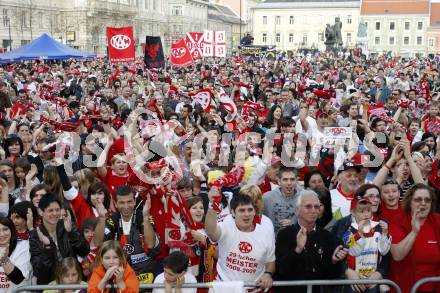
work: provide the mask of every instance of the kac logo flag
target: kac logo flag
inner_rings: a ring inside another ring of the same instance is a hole
[[[225,31],[205,31],[203,38],[203,56],[206,57],[221,57],[225,58],[226,56],[226,38]]]
[[[165,65],[165,61],[162,44],[161,39],[160,37],[152,36],[146,36],[145,49],[145,54],[144,58],[145,64],[148,68],[163,68]]]
[[[192,57],[191,53],[186,44],[184,39],[182,39],[178,41],[178,42],[171,45],[171,54],[170,59],[172,66],[185,67],[194,64],[194,61]]]
[[[114,63],[119,62],[131,62],[135,61],[135,51],[133,35],[133,28],[129,27],[117,28],[107,27],[107,35],[109,55],[110,62]]]

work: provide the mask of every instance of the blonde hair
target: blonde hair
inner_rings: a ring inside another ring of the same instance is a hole
[[[78,183],[78,186],[80,190],[81,194],[85,195],[88,194],[88,188],[97,181],[96,175],[90,169],[86,168],[79,170],[74,173],[74,177]]]
[[[95,262],[95,267],[100,266],[102,263],[103,255],[110,250],[116,251],[115,252],[119,259],[120,263],[121,266],[125,267],[127,263],[126,257],[121,245],[119,241],[113,240],[108,240],[102,244],[97,255]]]
[[[112,158],[111,161],[111,165],[112,165],[118,160],[120,160],[126,162],[126,157],[124,153],[117,153],[119,154],[115,154]]]
[[[257,214],[261,214],[263,209],[263,204],[262,193],[260,189],[257,185],[245,185],[240,188],[240,194],[244,194],[249,196],[251,197],[255,207],[256,211]]]
[[[78,278],[77,283],[80,283],[82,278],[82,271],[80,266],[77,260],[73,257],[67,257],[62,260],[58,265],[56,269],[56,274],[55,279],[57,284],[63,284],[62,281],[63,276],[72,268],[76,268],[75,269],[78,274]]]

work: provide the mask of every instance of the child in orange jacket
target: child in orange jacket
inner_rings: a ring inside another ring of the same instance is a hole
[[[95,267],[90,278],[87,292],[94,293],[109,292],[109,289],[105,289],[106,285],[117,285],[117,293],[135,293],[139,292],[140,284],[134,271],[127,262],[120,243],[114,240],[110,240],[103,243],[98,254]]]

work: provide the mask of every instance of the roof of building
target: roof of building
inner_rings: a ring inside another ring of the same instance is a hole
[[[430,22],[430,26],[433,27],[440,27],[440,3],[431,3],[431,9]]]
[[[360,5],[361,1],[359,0],[269,0],[260,3],[253,7],[253,9],[284,9],[307,8],[356,8],[362,6]]]
[[[382,14],[429,14],[429,0],[363,0],[361,8],[361,15]]]
[[[209,19],[221,21],[236,24],[240,24],[240,17],[237,15],[235,13],[232,9],[227,6],[218,4],[210,3],[209,6],[208,13],[208,17]]]

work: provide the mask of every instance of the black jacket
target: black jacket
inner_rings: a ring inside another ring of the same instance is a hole
[[[57,225],[57,246],[53,241],[43,224],[40,227],[41,232],[50,239],[51,243],[48,247],[44,247],[43,243],[39,239],[37,232],[35,229],[29,233],[29,239],[31,258],[31,262],[33,269],[34,275],[37,279],[37,284],[47,284],[53,280],[54,280],[56,267],[59,262],[57,249],[61,257],[61,258],[72,257],[76,258],[77,256],[86,257],[90,251],[90,247],[89,244],[83,236],[72,223],[72,228],[71,232],[67,232],[64,227],[64,223],[61,219]]]
[[[298,255],[295,251],[296,245],[296,237],[300,228],[299,224],[295,224],[280,230],[277,236],[276,243],[276,280],[308,280],[331,279],[337,278],[340,274],[342,268],[341,263],[333,264],[332,259],[333,254],[337,246],[341,244],[331,233],[317,226],[315,231],[308,233],[306,245],[302,253]],[[278,287],[275,292],[306,292],[306,287]],[[319,287],[313,286],[313,292],[319,292]]]

